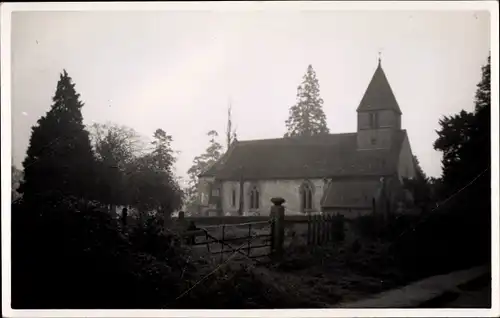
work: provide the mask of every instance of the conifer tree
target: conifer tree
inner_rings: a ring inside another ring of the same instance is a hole
[[[318,79],[316,78],[316,74],[311,65],[309,65],[306,74],[304,75],[302,84],[297,88],[297,103],[289,109],[289,117],[286,121],[287,133],[286,131],[285,137],[299,136],[310,136],[320,134],[325,134],[329,133],[326,121],[326,117],[322,109],[323,101],[320,95],[320,89]]]
[[[75,90],[75,85],[65,69],[64,69],[58,82],[51,109],[37,121],[37,125],[33,126],[26,158],[23,163],[24,179],[20,186],[19,190],[22,194],[25,201],[39,203],[70,196],[80,199],[89,199],[93,197],[91,193],[94,183],[94,158],[88,133],[84,128],[81,110],[84,104],[80,100],[80,96]]]

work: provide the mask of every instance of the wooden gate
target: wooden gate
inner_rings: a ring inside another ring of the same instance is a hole
[[[273,220],[268,221],[253,222],[234,224],[228,224],[200,227],[195,227],[193,223],[185,233],[186,243],[196,248],[204,249],[204,252],[219,257],[220,263],[229,257],[234,258],[241,258],[241,257],[253,259],[259,262],[263,259],[270,256],[273,238]]]

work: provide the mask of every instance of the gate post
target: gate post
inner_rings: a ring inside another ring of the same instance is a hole
[[[281,205],[286,201],[280,197],[276,197],[271,199],[271,201],[273,204],[270,211],[271,225],[271,252],[272,256],[281,256],[283,252],[284,236],[284,207]]]

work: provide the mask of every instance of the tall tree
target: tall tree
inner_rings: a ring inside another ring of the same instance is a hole
[[[158,129],[154,132],[152,144],[154,147],[152,154],[152,158],[156,169],[164,171],[170,174],[173,174],[172,169],[175,162],[174,152],[172,148],[171,144],[173,140],[172,136],[167,135],[165,131],[161,129]]]
[[[327,126],[325,113],[322,108],[323,100],[320,96],[320,90],[319,83],[314,70],[310,64],[305,75],[304,75],[302,84],[297,88],[297,103],[289,109],[289,118],[285,121],[287,130],[285,137],[298,136],[308,136],[320,134],[326,134],[330,132]]]
[[[19,189],[25,201],[36,202],[44,202],[50,198],[55,199],[65,196],[72,196],[80,199],[93,197],[94,181],[94,157],[89,138],[89,134],[84,128],[81,110],[84,104],[80,100],[80,96],[75,90],[75,86],[65,69],[59,79],[51,108],[46,114],[39,119],[36,126],[32,127],[32,132],[26,158],[23,163],[24,179]]]
[[[126,205],[130,204],[129,187],[126,182],[126,169],[139,155],[143,151],[145,147],[140,135],[131,128],[110,123],[106,124],[96,124],[92,124],[91,135],[97,161],[98,177],[99,200],[108,205]]]
[[[431,213],[426,221],[421,223],[414,232],[408,232],[407,238],[399,238],[401,248],[395,255],[400,254],[403,263],[407,262],[412,271],[426,270],[426,276],[431,276],[439,271],[443,272],[483,264],[491,263],[491,220],[490,117],[490,57],[482,70],[482,78],[477,87],[475,98],[475,108],[473,112],[462,111],[453,116],[446,117],[441,120],[437,138],[433,147],[443,153],[442,162],[443,171],[440,180],[431,180],[432,187],[438,190],[440,204],[436,207],[440,213]],[[414,267],[418,260],[418,267]]]
[[[473,112],[467,112],[463,110],[457,115],[443,118],[440,122],[441,128],[437,133],[439,137],[434,144],[434,148],[443,152],[442,167],[443,165],[442,183],[443,195],[447,196],[457,191],[490,167],[490,121],[491,103],[490,80],[490,57],[488,57],[487,64],[482,67],[482,80],[478,83],[475,98],[475,108]],[[477,195],[484,195],[489,192],[489,177],[482,177],[481,182],[483,191],[478,191]],[[491,171],[486,174],[491,176]]]
[[[219,160],[222,154],[223,146],[215,139],[218,137],[218,133],[214,130],[210,130],[207,135],[210,137],[209,145],[203,154],[195,157],[193,163],[192,167],[188,170],[189,180],[189,187],[186,194],[187,196],[187,208],[192,209],[195,205],[199,204],[198,189],[199,184],[198,180],[198,176],[209,167]]]
[[[138,157],[129,165],[127,174],[127,184],[130,189],[132,205],[144,212],[150,212],[155,211],[166,218],[170,217],[171,213],[181,207],[183,194],[177,181],[173,173],[173,165],[176,159],[170,143],[174,140],[161,129],[157,129],[154,134],[152,144],[154,147],[151,153],[148,153]]]
[[[228,150],[233,142],[237,140],[236,130],[232,128],[232,107],[231,102],[229,103],[228,112],[227,124],[226,137],[226,151]]]

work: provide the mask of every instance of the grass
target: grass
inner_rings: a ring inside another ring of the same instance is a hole
[[[353,240],[348,234],[344,242],[315,247],[307,246],[307,224],[297,224],[286,229],[285,254],[281,261],[272,263],[264,267],[260,266],[256,267],[247,259],[241,256],[233,259],[217,270],[218,274],[213,276],[196,289],[210,290],[210,304],[203,303],[210,308],[323,308],[335,306],[335,304],[355,301],[374,294],[403,285],[409,281],[396,270],[388,257],[385,257],[388,250],[386,244],[377,243],[372,240],[362,241]],[[221,264],[219,256],[209,256],[197,253],[199,273],[198,279],[201,279]],[[225,229],[225,237],[248,236],[248,228],[229,227]],[[220,237],[221,232],[213,231],[213,236]],[[254,231],[269,232],[267,228]],[[207,295],[200,297],[208,301]],[[233,300],[223,300],[224,296]],[[241,300],[235,299],[238,294]],[[231,254],[228,253],[224,260]]]

